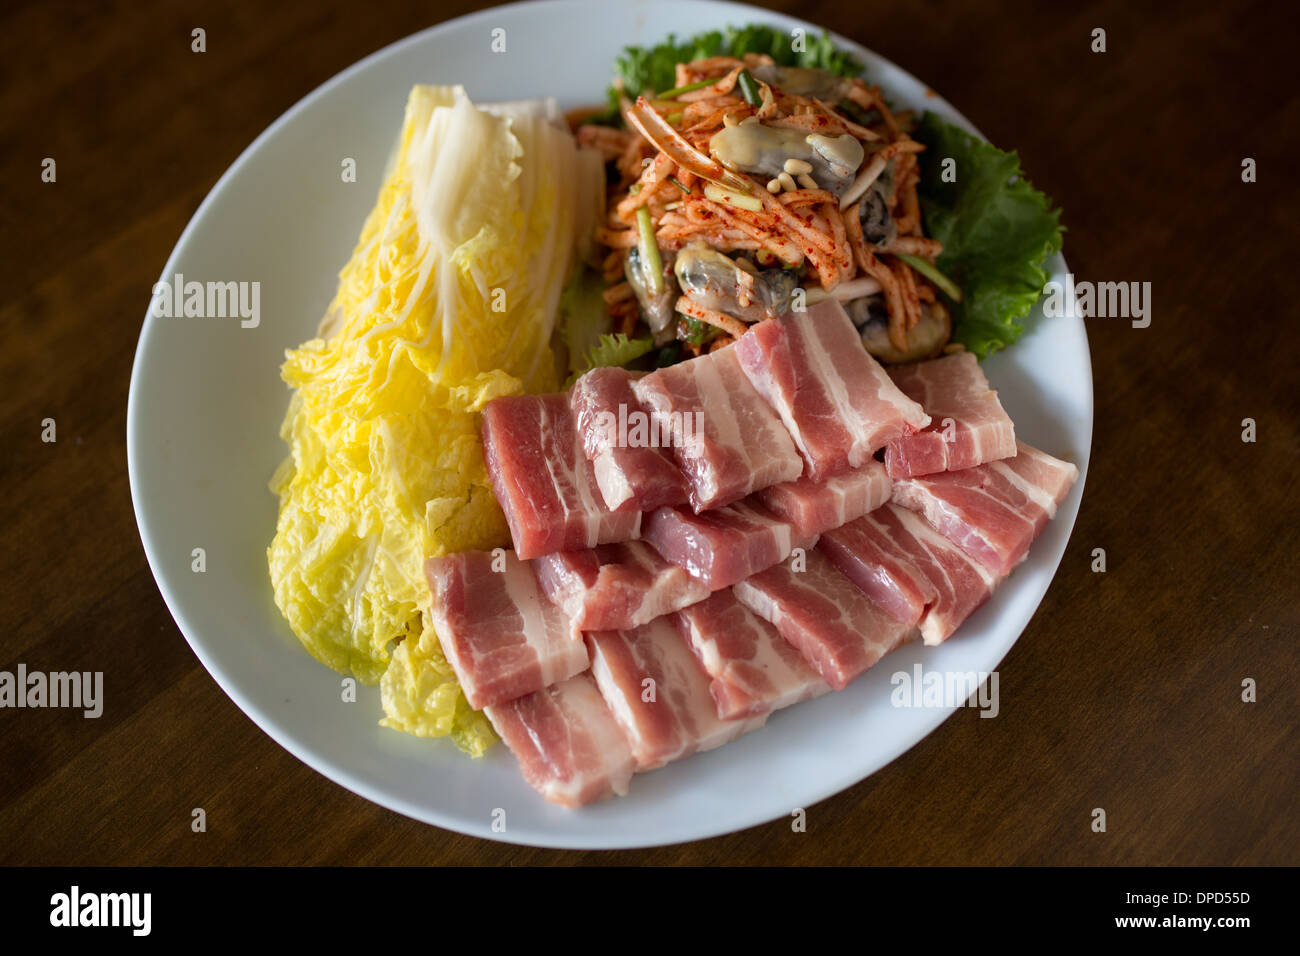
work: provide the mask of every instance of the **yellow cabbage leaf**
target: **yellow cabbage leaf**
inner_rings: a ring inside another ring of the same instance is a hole
[[[475,107],[459,87],[415,87],[408,102],[399,146],[317,337],[286,353],[282,376],[293,391],[281,433],[291,452],[271,482],[281,506],[268,560],[277,605],[307,650],[328,666],[371,684],[380,682],[388,726],[422,736],[451,736],[464,751],[480,755],[493,738],[485,717],[470,710],[445,660],[427,613],[431,597],[421,567],[428,556],[509,544],[508,530],[490,487],[479,436],[479,412],[495,396],[556,389],[557,373],[551,342],[557,302],[575,261],[581,193],[574,140],[552,117],[515,109],[493,112]]]

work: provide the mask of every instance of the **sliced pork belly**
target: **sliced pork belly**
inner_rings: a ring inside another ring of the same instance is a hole
[[[815,543],[815,536],[801,536],[789,525],[760,505],[748,499],[724,507],[696,514],[684,507],[661,508],[646,518],[642,537],[667,561],[682,568],[701,581],[712,591],[731,586],[742,579],[782,561],[797,547],[808,549]]]
[[[837,301],[826,299],[801,313],[793,313],[755,325],[734,346],[745,374],[778,413],[807,464],[806,476],[818,481],[866,463],[877,450],[893,439],[925,427],[931,419],[919,405],[903,394],[864,347],[851,320]]]
[[[998,578],[912,512],[890,503],[869,514],[823,535],[818,546],[838,569],[874,601],[903,623],[918,626],[925,644],[940,644],[991,595]]]
[[[489,402],[484,410],[482,428],[485,460],[496,497],[505,514],[519,558],[528,559],[552,552],[590,548],[598,544],[635,539],[639,534],[640,512],[612,512],[605,504],[591,467],[578,441],[566,395],[558,394],[504,397]]]
[[[1025,557],[1031,543],[1050,519],[1078,476],[1078,468],[1022,443],[1017,441],[1018,455],[964,470],[895,481],[892,500],[923,515],[932,526],[999,577],[1006,574]]]
[[[793,570],[791,560],[752,576],[732,588],[736,597],[759,616],[770,622],[832,688],[838,691],[877,662],[886,653],[900,644],[915,628],[894,618],[839,572],[826,556],[816,549],[806,555],[806,570]]]
[[[593,677],[629,743],[639,771],[653,769],[695,752],[713,749],[763,724],[765,717],[725,721],[718,718],[710,687],[710,678],[667,616],[630,631],[589,633]]]
[[[633,382],[634,391],[644,407],[651,411],[660,433],[679,437],[671,443],[671,454],[688,481],[690,506],[697,512],[726,505],[759,488],[800,477],[804,465],[780,420],[741,371],[735,347],[729,346],[691,360],[659,370]]]
[[[967,351],[916,364],[893,367],[888,371],[892,379],[907,396],[920,404],[931,417],[931,424],[920,432],[896,438],[886,446],[885,463],[891,478],[900,478],[968,468],[1016,455],[1014,426],[989,384],[975,356]]]
[[[596,368],[579,378],[570,391],[570,403],[579,437],[605,503],[611,510],[632,509],[643,511],[687,501],[687,486],[685,478],[664,449],[658,446],[662,437],[646,426],[649,415],[641,406],[632,389],[633,375],[623,368]]]
[[[761,715],[828,692],[830,688],[804,660],[800,653],[771,625],[740,603],[729,588],[716,592],[708,599],[677,612],[673,616],[679,630],[711,679],[710,690],[720,719],[736,719]]]
[[[582,630],[617,630],[633,628],[705,598],[711,593],[708,585],[692,576],[683,568],[668,562],[644,541],[630,541],[577,552],[560,552],[535,559],[531,564],[543,592]]]
[[[424,568],[433,597],[432,612],[438,638],[471,707],[479,709],[526,695],[585,670],[589,664],[586,648],[569,618],[543,596],[531,568],[510,552],[504,552],[504,571],[493,571],[494,556],[488,552],[466,552],[429,559]]]
[[[823,535],[817,546],[837,568],[876,603],[901,622],[917,626],[929,607],[938,600],[938,589],[917,566],[908,547],[891,536],[890,531],[900,525],[891,509],[898,509],[890,503],[873,514],[848,523]]]
[[[790,523],[798,534],[810,537],[840,526],[877,508],[890,498],[891,482],[882,464],[871,458],[865,465],[821,481],[806,478],[771,486],[756,493],[755,497],[778,517]]]
[[[583,673],[522,697],[485,709],[490,722],[519,762],[525,780],[547,800],[571,809],[613,795],[625,795],[635,766],[629,746],[589,672]]]

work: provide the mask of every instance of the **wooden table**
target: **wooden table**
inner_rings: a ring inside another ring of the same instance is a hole
[[[996,143],[1017,147],[1034,181],[1065,208],[1066,252],[1078,279],[1152,282],[1153,323],[1143,330],[1115,318],[1089,321],[1097,416],[1090,474],[1078,523],[1053,588],[1001,668],[1002,715],[990,721],[962,709],[922,743],[870,779],[810,809],[806,834],[781,821],[713,840],[641,852],[567,853],[494,844],[422,825],[364,801],[297,762],[243,715],[197,662],[166,610],[144,559],[130,504],[124,447],[127,383],[148,292],[187,220],[224,169],[274,118],[334,73],[389,42],[479,5],[337,0],[316,4],[140,2],[129,4],[11,2],[0,16],[3,206],[0,264],[4,436],[0,668],[105,670],[116,704],[99,720],[74,719],[59,711],[0,711],[0,863],[443,863],[1222,864],[1298,862],[1296,636],[1300,621],[1296,480],[1300,394],[1296,379],[1297,95],[1295,30],[1282,29],[1267,5],[1189,4],[1177,15],[1110,0],[1067,12],[1059,5],[1001,2],[967,5],[807,2],[778,5],[865,43],[944,92]],[[205,835],[190,831],[190,809],[203,805],[211,818]],[[190,30],[207,30],[207,53],[191,54]],[[41,182],[42,158],[57,157],[57,183]],[[1092,832],[1092,808],[1108,810],[1107,833]],[[42,419],[56,419],[58,443],[41,442]],[[1094,27],[1107,30],[1107,52],[1090,52]],[[1243,158],[1257,160],[1258,182],[1242,182]],[[1106,549],[1106,573],[1091,571],[1094,548]],[[1241,701],[1245,678],[1257,682],[1258,701]],[[1242,442],[1244,418],[1255,419],[1258,440]]]

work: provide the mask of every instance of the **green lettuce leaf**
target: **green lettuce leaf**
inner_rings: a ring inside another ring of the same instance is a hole
[[[679,42],[673,33],[665,41],[652,47],[628,46],[616,60],[616,73],[628,95],[635,97],[647,89],[662,92],[675,86],[676,63],[717,56],[740,56],[747,52],[770,55],[778,65],[826,69],[840,76],[855,76],[861,74],[862,66],[851,54],[837,49],[826,30],[819,36],[809,35],[803,36],[803,50],[792,49],[792,38],[787,31],[760,24],[752,24],[742,27],[728,27],[723,30],[704,32]],[[617,89],[611,89],[612,103],[617,104]]]
[[[653,339],[649,337],[631,339],[623,333],[602,335],[596,345],[587,353],[586,358],[581,367],[575,370],[569,384],[586,372],[598,367],[625,366],[651,351],[654,346]]]
[[[557,325],[567,358],[569,374],[587,370],[586,359],[591,350],[600,344],[600,337],[609,325],[609,318],[602,295],[606,286],[602,274],[597,270],[581,267],[575,273],[561,295]]]
[[[926,234],[943,243],[944,251],[935,264],[962,288],[962,302],[953,305],[954,339],[981,358],[1015,343],[1024,329],[1020,321],[1035,305],[1048,277],[1042,266],[1045,259],[1061,249],[1063,229],[1059,209],[1052,209],[1050,200],[1025,180],[1016,152],[1004,152],[927,112],[913,135],[928,147],[921,156],[922,178],[918,188]],[[955,159],[956,182],[942,181],[943,159]]]

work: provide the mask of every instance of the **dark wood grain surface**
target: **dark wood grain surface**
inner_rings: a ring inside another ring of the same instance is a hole
[[[1298,863],[1296,638],[1300,620],[1296,262],[1298,236],[1296,22],[1289,6],[1127,4],[803,2],[777,6],[858,40],[932,84],[998,144],[1019,149],[1027,172],[1065,209],[1067,257],[1078,279],[1152,282],[1152,325],[1142,330],[1115,318],[1088,321],[1097,408],[1090,474],[1074,535],[1051,590],[1000,670],[1003,711],[994,721],[962,709],[919,745],[868,780],[810,809],[805,834],[780,821],[704,842],[635,852],[573,853],[500,845],[425,826],[369,803],[307,768],[260,731],[222,692],[192,654],[161,600],[142,552],[130,503],[125,454],[126,396],[133,355],[150,288],[190,216],[226,167],[275,118],[328,77],[389,42],[480,5],[338,0],[316,4],[6,2],[0,15],[0,211],[0,367],[3,449],[0,669],[104,670],[114,703],[98,721],[55,710],[0,710],[0,863],[815,864],[1255,864]],[[191,832],[190,808],[208,808],[208,832]],[[208,53],[190,53],[190,30],[207,29]],[[57,156],[57,184],[41,183],[41,160]],[[44,418],[57,420],[58,443],[39,440]],[[1107,833],[1091,831],[1092,808],[1107,809]],[[1107,30],[1107,52],[1090,52],[1093,28]],[[1258,182],[1242,183],[1243,158],[1257,160]],[[1258,702],[1241,701],[1244,679],[1257,681]],[[1093,549],[1106,549],[1108,570],[1091,571]],[[1257,442],[1241,441],[1244,418],[1256,421]]]

